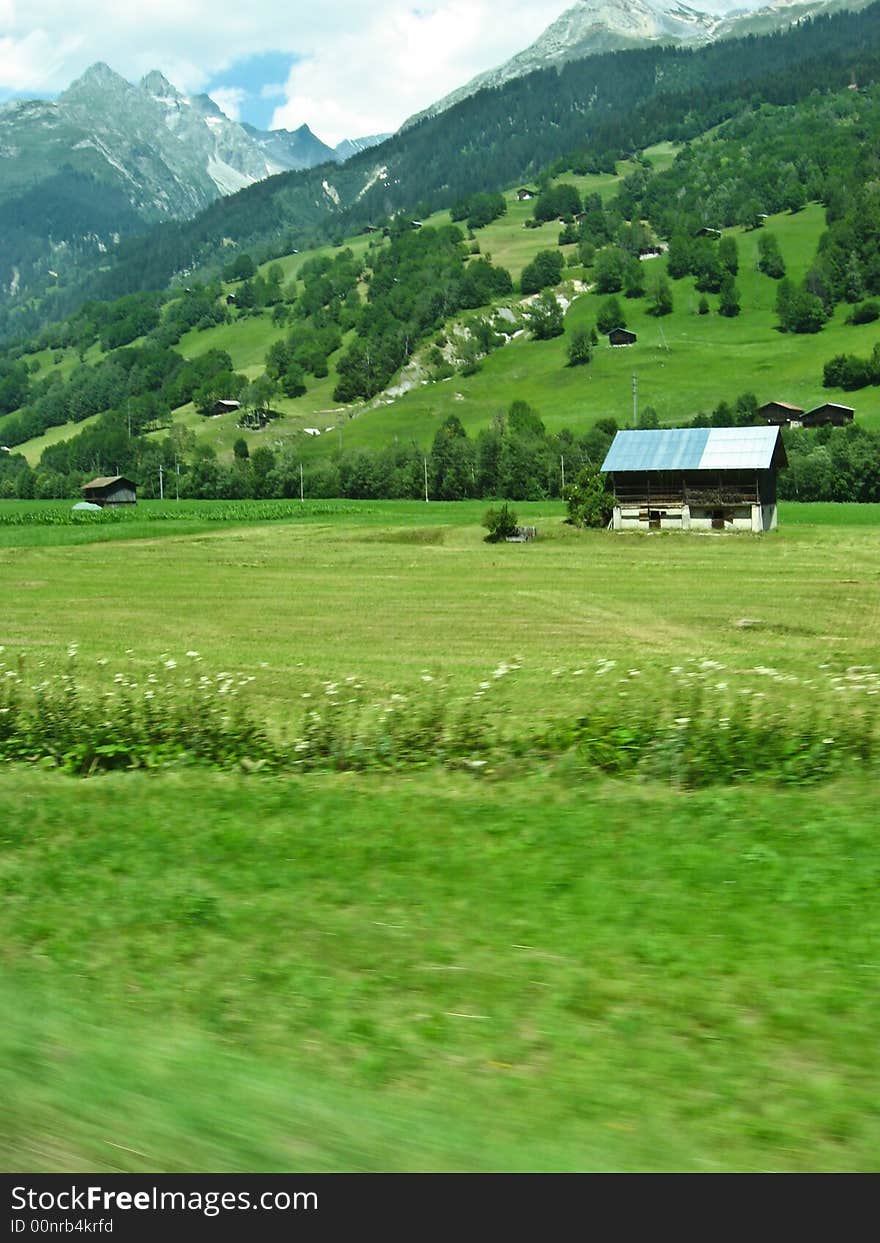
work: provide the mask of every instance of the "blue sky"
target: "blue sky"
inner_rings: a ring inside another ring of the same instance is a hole
[[[222,108],[225,101],[229,106],[225,111],[235,109],[238,113],[237,119],[247,122],[261,129],[269,128],[276,109],[285,98],[285,85],[294,66],[301,58],[295,54],[271,51],[250,56],[234,62],[230,67],[214,75],[203,89],[216,98]]]

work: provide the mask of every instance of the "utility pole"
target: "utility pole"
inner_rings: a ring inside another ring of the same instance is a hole
[[[561,467],[561,479],[562,491],[564,494],[565,488],[565,472],[564,455],[562,454],[560,455]]]
[[[176,500],[178,503],[180,499],[179,494],[179,485],[180,469],[179,462],[175,455],[176,495]]]
[[[303,465],[301,461],[300,466],[300,495],[301,503],[304,503],[304,492],[303,469]]]
[[[429,500],[428,484],[427,459],[426,456],[423,460],[424,464],[424,479],[425,501],[427,504]]]
[[[131,439],[132,432],[131,431],[131,402],[128,398],[127,405],[127,416],[128,434],[128,438]]]
[[[632,378],[633,394],[633,427],[638,428],[638,382],[637,375],[634,374]]]
[[[163,474],[164,476],[163,467],[160,462],[159,469],[159,476],[160,496],[160,500],[164,500],[164,481]]]

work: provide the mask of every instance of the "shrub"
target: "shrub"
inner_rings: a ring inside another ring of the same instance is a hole
[[[626,320],[620,304],[616,297],[610,297],[604,301],[600,307],[597,317],[597,326],[600,333],[607,334],[617,328],[626,326]]]
[[[785,264],[776,237],[771,233],[762,233],[758,240],[758,270],[773,279],[780,279],[784,277],[786,272]]]
[[[847,318],[846,323],[853,325],[858,325],[873,322],[880,318],[880,303],[873,301],[867,301],[855,307],[851,313]]]
[[[575,330],[567,346],[568,366],[588,365],[592,357],[592,346],[589,334],[585,328]]]
[[[614,501],[613,494],[607,489],[606,478],[596,467],[588,465],[581,470],[572,484],[566,487],[564,497],[567,503],[570,524],[580,527],[605,528],[611,518]]]
[[[556,285],[561,281],[564,264],[563,257],[556,251],[545,250],[538,253],[532,262],[524,268],[521,278],[521,289],[524,296],[540,292],[544,289]]]
[[[485,542],[500,542],[515,535],[517,530],[517,515],[505,502],[502,506],[490,508],[485,515],[482,525],[488,529],[489,533],[485,538]]]

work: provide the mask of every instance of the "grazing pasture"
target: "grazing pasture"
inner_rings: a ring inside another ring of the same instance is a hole
[[[880,516],[875,507],[781,505],[779,532],[768,536],[580,533],[564,525],[559,504],[515,506],[540,535],[531,545],[485,545],[481,504],[351,503],[171,504],[105,522],[70,522],[65,506],[0,505],[0,642],[4,664],[35,684],[61,674],[74,646],[78,692],[98,713],[107,687],[167,675],[241,680],[249,712],[294,739],[308,705],[356,686],[375,698],[431,696],[437,686],[523,746],[522,760],[449,772],[433,762],[399,771],[268,775],[171,766],[80,780],[28,764],[0,766],[0,992],[7,1018],[0,1035],[0,1161],[6,1168],[162,1170],[491,1169],[871,1169],[880,1155],[876,1046],[879,853],[872,765],[845,767],[808,786],[751,781],[692,790],[646,778],[596,776],[571,756],[533,763],[527,740],[599,702],[630,723],[653,713],[670,685],[691,679],[717,708],[719,733],[742,691],[794,722],[829,704],[842,722],[874,705],[880,624]]]

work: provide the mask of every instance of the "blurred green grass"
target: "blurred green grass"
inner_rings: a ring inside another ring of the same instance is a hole
[[[548,1169],[876,1169],[880,1146],[876,1059],[879,858],[874,789],[865,781],[808,791],[753,788],[686,795],[650,786],[531,779],[494,784],[462,778],[286,780],[205,775],[123,776],[76,783],[54,775],[12,770],[0,773],[3,908],[0,1162],[9,1170]]]

